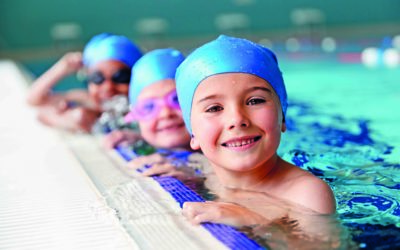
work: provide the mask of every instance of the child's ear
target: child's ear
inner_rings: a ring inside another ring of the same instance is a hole
[[[191,136],[190,145],[193,150],[198,150],[200,149],[200,145],[199,144],[195,138],[195,136],[193,135]]]
[[[281,132],[285,132],[286,130],[286,125],[285,121],[283,121],[281,127]]]

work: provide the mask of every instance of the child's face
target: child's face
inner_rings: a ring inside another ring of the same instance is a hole
[[[198,86],[193,99],[191,118],[193,137],[191,141],[191,148],[201,150],[214,166],[221,167],[228,170],[242,172],[252,170],[266,162],[274,156],[279,145],[281,132],[285,130],[285,125],[282,121],[282,113],[279,100],[271,86],[264,80],[254,75],[239,73],[226,73],[212,76],[207,78]]]
[[[108,60],[97,63],[94,67],[88,69],[89,92],[90,94],[97,104],[100,104],[116,95],[128,95],[130,76],[130,69],[123,63],[119,61],[113,60]]]
[[[189,145],[190,140],[190,136],[186,129],[182,116],[181,110],[167,105],[161,105],[156,115],[148,119],[139,120],[138,122],[141,134],[148,143],[156,147],[163,148],[186,147]],[[171,79],[166,79],[153,84],[143,89],[138,98],[138,103],[152,98],[156,99],[159,98],[163,99],[175,90],[175,81]]]

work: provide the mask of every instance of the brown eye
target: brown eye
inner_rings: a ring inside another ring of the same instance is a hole
[[[261,98],[254,98],[250,99],[247,103],[249,105],[255,105],[267,102],[263,99]]]
[[[220,106],[214,105],[216,106],[212,106],[206,109],[206,112],[213,113],[213,112],[217,112],[222,110],[224,109]]]

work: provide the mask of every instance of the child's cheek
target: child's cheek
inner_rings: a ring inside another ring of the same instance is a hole
[[[199,116],[196,123],[197,129],[197,134],[202,137],[198,138],[198,141],[199,139],[201,145],[207,144],[209,148],[210,147],[213,147],[214,144],[217,143],[220,131],[221,131],[221,125],[218,119],[212,118],[208,116]]]
[[[152,120],[148,121],[141,121],[138,123],[140,130],[141,133],[144,139],[149,142],[152,143],[152,140],[153,142],[156,135],[156,122]]]
[[[117,93],[117,94],[124,95],[128,95],[129,89],[129,85],[127,84],[118,84],[120,85],[115,85],[114,87]]]

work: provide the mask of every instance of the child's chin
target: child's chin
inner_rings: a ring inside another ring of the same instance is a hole
[[[158,144],[162,147],[165,148],[170,148],[170,149],[174,148],[183,147],[187,145],[188,144],[188,140],[184,138],[183,139],[181,135],[173,137],[165,138]]]
[[[166,135],[167,136],[169,134],[173,136],[178,135],[185,131],[185,127],[183,126],[177,125],[175,126],[171,126],[158,130],[158,133],[161,133]]]

